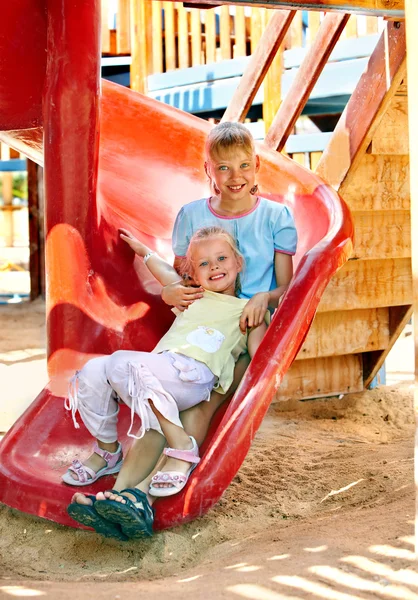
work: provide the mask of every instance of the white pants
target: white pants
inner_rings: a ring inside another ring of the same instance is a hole
[[[211,391],[216,381],[215,376],[205,364],[183,355],[167,352],[161,354],[129,351],[118,351],[110,355],[91,359],[71,380],[65,408],[71,411],[75,427],[79,427],[75,415],[78,410],[83,421],[92,436],[105,443],[110,443],[118,440],[117,421],[119,409],[118,398],[131,408],[131,423],[128,433],[130,437],[141,438],[146,430],[154,429],[162,433],[158,420],[151,408],[149,400],[153,402],[156,409],[168,420],[182,428],[179,412],[210,398]],[[132,434],[135,414],[141,418],[141,425],[138,437]]]

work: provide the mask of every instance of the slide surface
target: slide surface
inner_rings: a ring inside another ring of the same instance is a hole
[[[101,109],[98,188],[93,231],[89,232],[89,244],[74,224],[59,223],[50,229],[46,242],[47,272],[55,286],[49,292],[47,311],[49,344],[53,349],[48,365],[51,381],[3,439],[0,446],[0,501],[16,509],[72,526],[78,526],[66,513],[66,508],[75,489],[61,483],[61,475],[75,457],[88,457],[93,442],[84,426],[75,431],[70,413],[64,411],[63,402],[69,377],[91,357],[121,349],[151,350],[170,324],[174,316],[160,298],[160,286],[123,242],[119,241],[117,231],[122,226],[128,228],[164,257],[172,259],[170,237],[175,216],[182,205],[210,193],[203,167],[204,141],[211,124],[112,83],[103,82]],[[287,158],[260,145],[261,167],[258,180],[261,195],[290,206],[294,214],[300,240],[296,257],[294,279],[262,343],[233,399],[215,420],[203,448],[203,457],[182,494],[156,502],[156,529],[170,527],[202,515],[218,500],[240,467],[276,390],[303,342],[325,287],[336,270],[347,260],[352,248],[353,227],[348,209],[335,192],[312,173]],[[127,446],[128,412],[122,406],[120,424],[121,441]],[[113,478],[103,479],[84,489],[90,493],[111,487]],[[63,337],[61,322],[67,323]]]

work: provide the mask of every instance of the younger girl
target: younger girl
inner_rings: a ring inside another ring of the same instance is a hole
[[[151,353],[128,351],[119,351],[109,356],[90,360],[74,378],[72,389],[65,407],[72,411],[74,423],[78,427],[75,415],[78,410],[86,427],[97,440],[94,451],[108,463],[97,472],[76,460],[63,476],[64,482],[71,485],[88,485],[103,475],[116,472],[121,468],[122,452],[117,437],[117,417],[119,409],[117,397],[131,408],[131,425],[127,435],[136,437],[132,432],[135,413],[141,418],[140,439],[148,429],[154,429],[164,436],[169,447],[164,450],[165,455],[190,463],[185,474],[180,471],[158,472],[152,479],[150,494],[154,496],[168,496],[176,493],[184,487],[190,473],[199,461],[199,452],[196,440],[185,432],[179,417],[179,412],[210,398],[210,393],[214,387],[222,394],[226,393],[232,382],[235,363],[240,355],[246,351],[247,334],[240,330],[239,321],[247,300],[237,298],[236,293],[239,288],[239,274],[243,268],[243,259],[231,235],[218,226],[199,230],[192,236],[186,256],[187,270],[204,291],[202,299],[179,314],[170,329]],[[163,285],[178,280],[178,274],[172,267],[126,231],[121,237],[128,237],[132,248],[144,261],[151,272]],[[265,332],[265,323],[249,332],[248,339],[250,355],[256,350]],[[93,387],[92,382],[97,382],[98,369],[102,376],[101,388]]]

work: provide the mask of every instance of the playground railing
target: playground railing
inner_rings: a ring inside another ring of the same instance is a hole
[[[107,55],[130,55],[132,48],[132,32],[141,37],[141,44],[145,46],[145,51],[141,55],[145,63],[141,67],[144,76],[216,62],[249,55],[253,52],[273,11],[268,9],[252,7],[223,6],[211,9],[187,8],[179,2],[148,0],[137,0],[141,10],[134,11],[141,15],[142,22],[138,28],[135,15],[131,15],[130,0],[118,0],[116,11],[110,0],[102,0],[102,54]],[[325,13],[317,11],[297,11],[284,43],[284,50],[308,46],[315,37]],[[378,18],[352,15],[349,20],[342,37],[357,37],[378,32]]]

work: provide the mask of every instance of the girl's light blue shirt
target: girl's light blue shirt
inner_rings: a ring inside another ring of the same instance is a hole
[[[274,256],[276,251],[292,255],[296,253],[297,235],[293,217],[288,207],[282,204],[259,197],[254,207],[248,212],[237,217],[227,217],[217,214],[211,206],[208,198],[200,199],[183,206],[176,218],[172,238],[173,252],[178,257],[185,257],[191,236],[199,229],[211,226],[219,226],[227,230],[237,240],[239,248],[245,259],[245,268],[241,276],[241,290],[239,297],[248,299],[259,292],[269,291],[277,287],[274,269]]]

